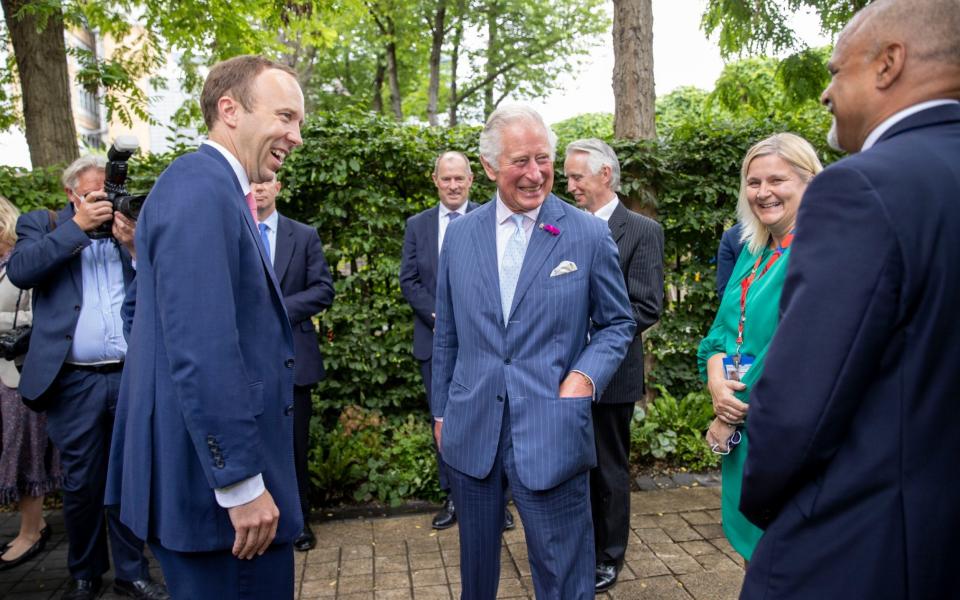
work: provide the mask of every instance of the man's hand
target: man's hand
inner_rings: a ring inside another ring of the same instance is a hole
[[[83,201],[75,203],[75,213],[73,219],[82,231],[88,232],[113,218],[112,203],[104,199],[108,196],[102,190],[88,193],[83,199]]]
[[[571,371],[566,377],[561,384],[559,390],[559,397],[563,398],[578,397],[593,397],[594,391],[591,381],[582,373]]]
[[[279,518],[279,511],[269,491],[265,492],[249,503],[227,509],[236,534],[232,551],[233,555],[240,559],[250,559],[263,554],[272,542],[276,535]]]
[[[442,421],[436,421],[435,419],[434,426],[434,434],[437,446],[441,453],[442,454],[441,438],[441,434],[443,423]]]
[[[112,229],[113,237],[128,250],[133,258],[136,259],[134,237],[136,225],[136,221],[131,220],[119,212],[113,214],[114,219]]]

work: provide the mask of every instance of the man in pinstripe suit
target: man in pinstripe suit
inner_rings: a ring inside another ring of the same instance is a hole
[[[508,484],[524,525],[536,598],[572,600],[594,597],[594,547],[589,505],[589,470],[597,463],[590,407],[603,392],[625,354],[636,330],[614,244],[606,224],[552,196],[555,137],[534,110],[513,104],[495,110],[480,135],[481,163],[498,188],[495,199],[448,225],[438,271],[432,407],[437,439],[446,464],[460,524],[462,598],[495,599],[499,581],[500,537]]]
[[[619,252],[619,262],[625,281],[637,329],[626,356],[601,398],[592,408],[593,423],[597,447],[597,466],[590,472],[591,496],[596,554],[596,591],[604,591],[613,585],[623,564],[629,532],[630,474],[629,468],[630,426],[635,404],[644,395],[643,343],[641,333],[657,321],[661,312],[663,293],[663,231],[657,222],[627,209],[618,199],[620,172],[619,162],[612,148],[600,139],[580,139],[567,145],[564,171],[568,181],[568,189],[579,206],[607,222]]]

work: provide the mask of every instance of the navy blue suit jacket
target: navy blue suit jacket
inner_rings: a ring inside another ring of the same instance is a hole
[[[924,599],[951,596],[959,554],[955,538],[960,529],[960,484],[955,476],[960,447],[957,425],[960,414],[960,329],[957,325],[960,291],[960,105],[926,109],[895,124],[873,148],[835,163],[813,178],[800,207],[788,273],[781,301],[782,319],[765,362],[765,371],[752,392],[747,427],[749,441],[740,508],[749,519],[766,529],[748,569],[742,598],[875,598]]]
[[[11,282],[22,289],[33,289],[33,310],[35,318],[32,329],[30,346],[24,362],[19,390],[26,403],[39,408],[46,404],[44,393],[51,387],[69,352],[79,316],[83,296],[80,252],[92,242],[73,220],[74,206],[68,203],[57,215],[52,230],[49,211],[38,210],[22,215],[17,222],[18,239],[7,267],[7,272]],[[125,285],[130,286],[134,278],[130,255],[123,246],[118,245]]]
[[[740,239],[742,228],[741,224],[737,223],[725,231],[722,235],[718,248],[716,262],[716,288],[718,297],[722,298],[727,284],[740,254],[745,244]]]
[[[439,204],[408,218],[406,224],[400,271],[400,283],[402,294],[414,310],[414,357],[420,361],[431,359],[433,340],[434,318],[436,300],[436,279],[439,251]],[[467,212],[474,210],[479,204],[468,201]]]
[[[107,490],[107,504],[121,504],[121,519],[137,536],[176,551],[226,551],[233,545],[234,533],[227,511],[217,504],[213,489],[226,487],[260,473],[280,512],[276,541],[290,541],[303,528],[293,457],[292,405],[295,360],[292,334],[281,292],[232,168],[216,150],[204,145],[196,152],[177,159],[160,176],[145,203],[137,224],[136,243],[138,251],[136,305],[116,415]]]
[[[592,398],[558,398],[559,385],[572,369],[592,377],[599,399],[624,356],[636,328],[618,260],[618,254],[606,222],[569,205],[550,194],[544,202],[527,247],[506,328],[501,307],[496,239],[496,201],[490,202],[449,224],[440,258],[437,289],[437,323],[433,349],[433,374],[432,415],[443,418],[441,449],[446,464],[477,479],[488,476],[497,454],[505,397],[509,400],[515,462],[520,480],[532,490],[548,490],[597,464],[591,413]],[[555,277],[550,275],[564,261],[573,262],[577,269]],[[539,227],[542,223],[552,225],[560,232],[556,236]]]
[[[275,273],[280,286],[293,333],[296,361],[294,383],[299,386],[313,385],[325,377],[322,355],[318,344],[317,333],[312,317],[331,306],[334,298],[333,280],[325,258],[321,241],[315,228],[278,214],[276,246],[273,264]]]

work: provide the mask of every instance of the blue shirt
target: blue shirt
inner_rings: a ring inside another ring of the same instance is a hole
[[[123,271],[118,245],[111,239],[97,239],[81,251],[82,278],[82,300],[80,312],[71,347],[66,359],[68,363],[88,365],[122,361],[126,355],[127,346],[123,333],[121,309],[125,294]]]

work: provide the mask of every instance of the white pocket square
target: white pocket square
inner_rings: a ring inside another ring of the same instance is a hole
[[[550,274],[550,277],[554,277],[566,274],[573,272],[577,270],[576,264],[570,261],[562,261],[554,268]]]

